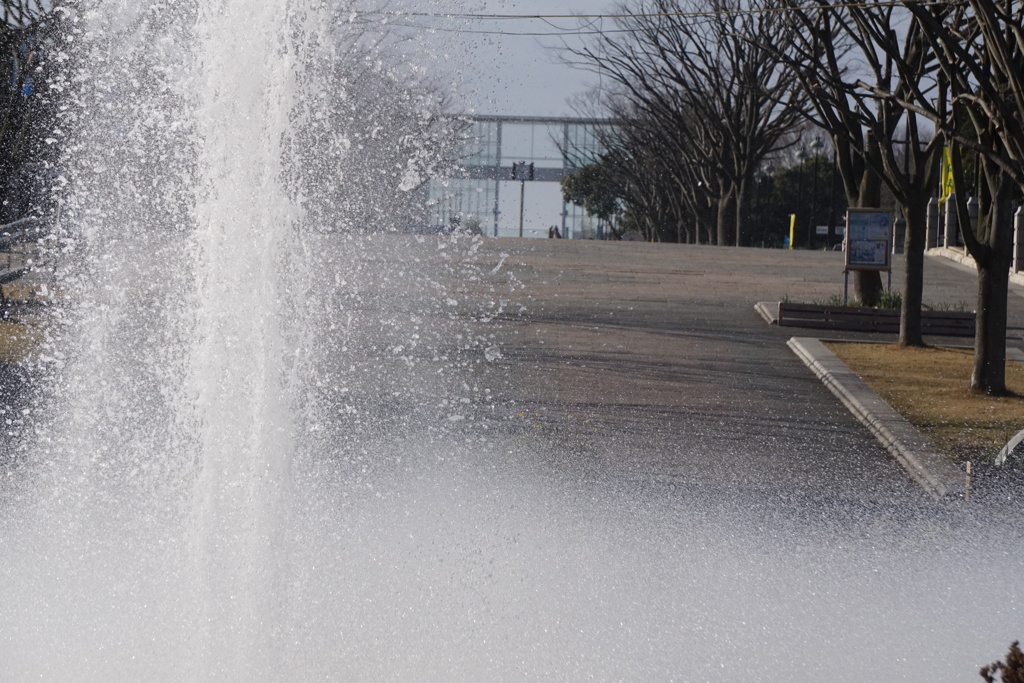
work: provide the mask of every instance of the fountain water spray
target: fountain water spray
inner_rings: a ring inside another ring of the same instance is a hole
[[[288,322],[303,319],[288,286],[300,280],[286,271],[299,217],[293,194],[286,190],[283,146],[292,124],[298,54],[294,3],[182,3],[81,5],[68,12],[67,52],[73,51],[77,71],[64,84],[74,95],[64,109],[68,156],[64,177],[72,177],[65,240],[75,251],[63,262],[63,286],[71,303],[63,316],[62,332],[42,359],[52,378],[44,419],[26,457],[33,487],[23,489],[26,555],[21,560],[38,563],[39,586],[26,599],[52,593],[54,605],[26,602],[13,639],[26,662],[20,673],[107,679],[164,670],[168,678],[255,677],[270,670],[279,541],[288,524],[289,469],[294,450],[292,412],[296,349],[286,339]]]
[[[394,117],[403,134],[381,145],[381,129],[360,130],[358,110],[328,109],[313,74],[331,36],[349,27],[326,3],[220,0],[209,2],[76,4],[64,56],[76,64],[59,133],[66,137],[69,220],[62,226],[61,286],[68,301],[32,371],[45,378],[13,472],[0,490],[0,677],[15,680],[742,680],[756,673],[763,680],[960,680],[1000,654],[1021,620],[1021,565],[1019,531],[910,508],[797,496],[781,502],[751,486],[712,491],[682,477],[605,476],[600,462],[649,456],[643,448],[729,450],[690,434],[642,448],[626,437],[570,444],[488,418],[504,381],[493,320],[507,315],[506,253],[480,239],[372,234],[360,225],[387,208],[381,188],[411,187],[433,161],[408,140],[433,140],[428,116]],[[379,107],[389,72],[376,65],[338,90]],[[397,155],[375,170],[361,151],[376,145]]]

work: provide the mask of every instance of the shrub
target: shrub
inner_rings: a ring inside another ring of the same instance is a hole
[[[1019,641],[1014,641],[1010,646],[1005,663],[998,661],[983,667],[980,671],[981,677],[988,683],[997,683],[995,674],[999,674],[1002,683],[1024,683],[1024,655],[1019,646]]]
[[[899,310],[902,306],[902,296],[900,292],[895,290],[883,291],[879,299],[877,308],[887,310]]]

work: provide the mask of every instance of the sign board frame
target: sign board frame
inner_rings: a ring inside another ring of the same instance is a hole
[[[844,241],[845,265],[847,271],[860,270],[891,271],[892,240],[893,236],[892,217],[890,213],[874,208],[848,208],[846,218],[846,237]]]

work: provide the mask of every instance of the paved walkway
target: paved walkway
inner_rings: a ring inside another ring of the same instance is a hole
[[[513,302],[500,320],[480,323],[477,329],[495,337],[500,353],[480,380],[490,386],[501,428],[549,447],[560,467],[583,476],[640,486],[664,486],[744,505],[795,496],[851,504],[931,504],[929,496],[786,345],[791,336],[817,336],[797,329],[768,326],[754,309],[755,302],[786,299],[809,302],[843,294],[842,254],[836,253],[560,240],[483,240],[472,280],[465,283],[465,295],[487,301],[494,296]],[[924,299],[930,305],[974,308],[975,272],[941,258],[928,258]],[[430,403],[408,388],[413,383],[406,374],[390,379],[377,372],[365,382],[387,396],[390,413],[400,416],[410,412],[394,397],[409,394],[416,407]],[[1010,302],[1010,343],[1024,348],[1024,289],[1014,287]],[[365,293],[394,291],[382,266],[383,285],[366,284]],[[423,387],[436,387],[432,363],[423,362]],[[885,335],[829,332],[828,337],[886,339]],[[416,261],[434,250],[416,247],[410,252]],[[450,308],[445,304],[440,324],[447,324]],[[411,313],[398,305],[396,320]],[[460,267],[437,276],[444,282]],[[939,341],[970,344],[963,338]],[[898,265],[893,286],[902,279]],[[380,415],[375,403],[367,409]]]
[[[504,361],[512,373],[510,418],[564,443],[567,465],[642,483],[656,483],[739,496],[809,496],[821,499],[920,502],[926,494],[786,345],[789,337],[809,335],[798,330],[769,327],[753,309],[757,300],[823,300],[843,292],[842,255],[837,253],[549,240],[488,242],[488,258],[509,255],[496,277],[519,283],[518,296],[527,309],[502,327]],[[940,259],[928,258],[924,300],[929,304],[974,308],[975,273]],[[1011,343],[1019,344],[1024,326],[1024,298],[1018,289],[1011,297]],[[829,337],[858,338],[857,333],[828,333]],[[893,285],[897,288],[902,274],[896,270]]]

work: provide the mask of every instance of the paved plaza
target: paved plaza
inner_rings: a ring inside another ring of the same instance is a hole
[[[495,278],[511,282],[525,310],[501,326],[503,361],[510,370],[511,419],[565,443],[567,464],[619,479],[661,484],[737,496],[806,495],[817,499],[920,502],[925,495],[868,432],[786,346],[793,335],[895,341],[894,335],[825,332],[769,326],[753,309],[756,301],[820,301],[843,293],[843,258],[841,253],[556,240],[488,240],[486,260],[508,255]],[[925,304],[974,308],[975,274],[963,266],[930,256],[926,261]],[[1024,323],[1024,296],[1016,285],[1011,295],[1009,344],[1020,346]],[[972,339],[932,339],[928,342],[971,345]],[[900,287],[903,272],[897,263],[892,286]]]
[[[929,496],[786,345],[791,336],[895,341],[895,335],[814,331],[768,325],[753,307],[760,301],[820,302],[843,293],[843,254],[836,252],[722,248],[706,246],[565,240],[484,239],[466,258],[475,261],[476,285],[461,287],[468,307],[497,298],[505,302],[501,314],[483,324],[471,322],[478,332],[494,337],[500,352],[485,371],[501,428],[543,446],[564,470],[619,483],[684,489],[708,498],[769,500],[783,495],[860,504],[930,504]],[[973,270],[944,258],[926,258],[924,301],[934,307],[974,309],[976,276]],[[389,280],[388,256],[406,249],[404,264],[436,252],[433,246],[389,239],[378,264],[363,270],[382,279],[365,283],[364,292],[392,291],[401,280]],[[423,395],[404,408],[395,403],[396,389],[413,382],[430,388],[432,373],[443,369],[427,363],[424,378],[397,376],[390,386],[381,372],[372,372],[365,382],[387,396],[390,415],[414,414],[425,405]],[[1011,284],[1008,346],[1024,349],[1024,287]],[[1,399],[13,402],[21,376],[7,370]],[[930,338],[929,343],[971,345],[971,338]],[[380,316],[374,303],[358,314],[371,322]],[[391,424],[372,400],[366,405],[382,424]],[[897,256],[892,287],[901,287],[902,264]],[[440,329],[447,325],[448,306],[441,306]],[[437,278],[451,282],[454,270]]]

